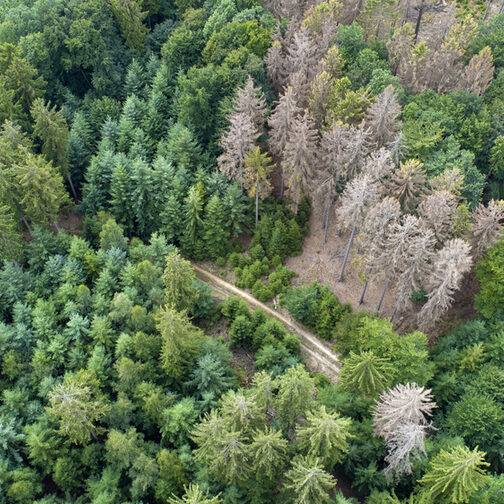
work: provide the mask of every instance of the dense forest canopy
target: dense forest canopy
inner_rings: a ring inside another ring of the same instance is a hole
[[[124,504],[128,503],[211,504],[504,504],[504,3],[499,0],[338,0],[0,0],[0,504]],[[340,239],[341,249],[328,260],[340,283],[354,290],[349,273],[358,275],[359,305],[369,298],[369,285],[379,288],[375,311],[360,310],[317,282],[302,284],[285,260],[304,254],[303,243],[318,227],[321,250],[329,239]],[[255,308],[241,296],[224,297],[195,275],[196,262],[282,314]],[[306,359],[305,328],[340,364],[325,375]]]

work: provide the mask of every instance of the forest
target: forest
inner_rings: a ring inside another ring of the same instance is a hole
[[[0,504],[504,504],[504,2],[497,0],[0,0]],[[318,231],[319,248],[336,239],[340,247],[327,263],[341,289],[299,274],[290,259],[306,256],[305,244]],[[302,327],[333,353],[339,364],[331,374],[318,371],[307,358],[302,335],[292,327]],[[196,274],[195,266],[209,271],[264,304],[252,306],[243,295],[225,296]]]

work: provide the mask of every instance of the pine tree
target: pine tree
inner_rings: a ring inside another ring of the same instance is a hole
[[[256,147],[249,153],[245,156],[244,186],[247,190],[250,197],[255,197],[255,207],[256,211],[255,218],[255,224],[257,229],[259,210],[259,196],[262,200],[271,193],[271,185],[269,181],[269,177],[271,172],[275,167],[267,153],[261,153],[260,148]]]
[[[205,209],[205,216],[202,223],[203,227],[202,235],[206,248],[206,253],[210,258],[214,260],[225,255],[228,246],[229,232],[226,226],[221,200],[216,193],[209,200]]]
[[[487,480],[485,469],[489,465],[484,459],[485,453],[480,451],[476,448],[472,451],[464,446],[457,446],[448,451],[442,449],[431,461],[426,473],[420,481],[426,495],[431,502],[438,502],[442,504],[465,504],[469,502],[472,495],[482,488]]]
[[[176,311],[169,305],[156,313],[156,327],[161,336],[161,349],[160,358],[161,366],[166,374],[166,378],[170,380],[173,384],[179,383],[188,373],[193,366],[193,361],[196,355],[198,345],[202,337],[202,332],[191,324],[185,313]],[[175,283],[174,279],[171,283]],[[167,287],[167,295],[169,291]]]
[[[420,327],[427,328],[433,325],[439,318],[451,305],[455,291],[459,288],[463,275],[470,269],[472,262],[470,251],[471,248],[469,244],[460,239],[454,239],[447,242],[443,248],[436,255],[433,261],[433,265],[431,274],[428,280],[429,291],[427,303],[423,306],[418,315],[418,319]]]
[[[325,406],[321,406],[319,410],[315,412],[308,412],[307,417],[305,422],[296,428],[296,437],[300,447],[309,458],[319,458],[325,466],[330,468],[343,459],[345,453],[349,452],[349,445],[348,440],[352,437],[350,433],[351,419],[339,416],[339,414],[326,412]]]
[[[181,241],[184,251],[190,254],[194,254],[198,255],[200,243],[199,243],[203,226],[203,214],[204,196],[202,187],[198,184],[196,184],[189,189],[188,194],[184,201],[183,211],[184,221],[184,230]]]
[[[352,393],[356,393],[365,397],[374,397],[385,390],[390,385],[392,368],[388,359],[375,356],[372,351],[368,351],[357,354],[351,352],[349,357],[345,360],[341,370],[340,379],[342,388]]]
[[[14,215],[8,206],[0,204],[0,257],[8,261],[10,260],[15,261],[20,258],[22,251],[22,238]]]
[[[289,85],[279,100],[275,108],[268,119],[268,125],[270,129],[270,135],[269,144],[271,150],[281,161],[291,132],[294,125],[294,120],[301,114],[301,108],[297,106],[293,89]],[[283,162],[281,162],[281,181],[280,198],[283,199],[284,187],[284,175]]]
[[[56,221],[58,213],[61,207],[69,203],[69,199],[64,187],[62,178],[55,168],[41,156],[28,153],[21,164],[12,166],[12,170],[17,184],[17,192],[19,196],[17,203],[19,210],[22,215],[24,220],[28,219],[33,223],[44,225],[52,224]]]
[[[128,233],[132,231],[132,225],[134,217],[134,212],[132,203],[132,199],[131,164],[128,158],[124,154],[120,153],[114,156],[111,176],[110,189],[110,209],[117,222],[123,226]]]
[[[96,424],[109,408],[98,392],[98,385],[88,372],[81,371],[75,376],[67,375],[63,383],[55,386],[49,394],[50,407],[46,408],[48,413],[59,419],[59,433],[68,437],[71,442],[79,444],[87,444],[92,438],[98,442],[97,435],[104,431]]]
[[[155,217],[153,210],[153,200],[155,196],[153,189],[158,190],[160,189],[153,184],[153,177],[152,170],[148,163],[140,158],[138,158],[133,161],[131,168],[130,183],[133,186],[130,188],[131,200],[133,204],[134,213],[137,225],[137,232],[140,237],[146,237],[150,235],[154,229]]]
[[[295,213],[297,213],[303,189],[307,189],[315,168],[315,153],[317,150],[317,134],[306,111],[303,117],[295,118],[285,148],[283,156],[283,164],[288,185],[290,191],[294,197],[295,203]]]
[[[285,466],[287,459],[288,441],[282,437],[282,433],[267,426],[264,430],[253,432],[252,440],[249,447],[249,455],[253,471],[258,478],[267,478],[273,481],[275,477]]]
[[[365,118],[365,124],[370,129],[372,136],[372,140],[376,143],[379,148],[389,144],[394,138],[399,125],[397,119],[401,113],[401,109],[393,86],[389,85],[385,89],[376,99],[374,103],[368,108]]]
[[[351,229],[351,234],[347,246],[343,262],[338,281],[343,281],[344,273],[355,234],[357,228],[363,224],[368,211],[376,202],[380,195],[380,186],[372,181],[368,176],[364,175],[355,178],[348,183],[341,197],[339,206],[336,211],[339,223],[341,229]]]
[[[214,497],[210,497],[208,494],[208,491],[204,493],[197,484],[191,484],[187,487],[185,487],[185,495],[181,498],[174,496],[168,498],[168,504],[221,504],[220,494]]]
[[[500,200],[497,201],[492,199],[486,207],[481,203],[472,215],[472,232],[471,243],[474,257],[479,258],[502,237],[502,229],[504,222],[504,201]]]
[[[127,47],[141,51],[144,49],[149,30],[142,22],[147,16],[149,12],[142,12],[142,2],[138,0],[107,0],[108,3],[115,17]]]
[[[248,206],[246,202],[245,197],[237,184],[228,184],[223,200],[224,215],[226,216],[225,221],[231,236],[235,237],[240,235],[248,225]]]
[[[294,460],[291,468],[285,475],[286,481],[285,488],[293,490],[294,496],[292,502],[296,504],[320,504],[329,502],[329,491],[336,485],[336,481],[333,476],[325,471],[320,460],[306,457],[301,457]]]
[[[163,275],[163,280],[165,288],[166,304],[170,307],[177,310],[182,310],[190,308],[196,300],[198,296],[197,290],[193,284],[196,279],[194,271],[189,261],[183,259],[177,251],[169,253],[166,257],[166,264]]]
[[[69,131],[66,121],[61,112],[56,110],[56,106],[51,108],[49,101],[46,105],[42,98],[38,98],[33,103],[31,109],[31,113],[34,123],[33,131],[35,136],[39,138],[41,142],[41,151],[46,158],[60,168],[62,175],[67,178],[71,187],[75,200],[77,200],[77,195],[70,176],[68,159],[69,143]]]
[[[92,158],[91,162],[86,171],[86,181],[83,187],[83,201],[82,205],[85,213],[93,215],[108,208],[108,204],[112,171],[112,167],[114,163],[114,151],[107,149],[100,149],[97,154]]]
[[[278,381],[278,392],[275,407],[287,431],[293,429],[300,417],[302,418],[311,407],[314,399],[315,390],[314,383],[303,366],[299,365],[288,369],[285,374],[280,377]]]

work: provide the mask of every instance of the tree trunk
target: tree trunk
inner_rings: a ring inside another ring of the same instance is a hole
[[[381,308],[385,295],[387,289],[390,281],[391,275],[391,273],[388,274],[383,290],[378,304],[376,310],[377,311],[379,312]]]
[[[69,183],[73,196],[76,203],[78,202],[78,198],[77,195],[70,173],[69,174],[67,178],[67,179]]]
[[[356,226],[353,226],[352,230],[351,235],[348,242],[344,258],[342,268],[340,274],[338,278],[338,282],[344,281],[343,280],[344,272],[345,270],[352,244],[354,237],[355,232],[356,230]]]
[[[327,212],[325,221],[324,234],[324,243],[327,243],[328,224],[330,214],[330,210],[334,201],[334,195],[331,200],[327,209]]]
[[[500,14],[504,11],[504,0],[501,4],[499,11],[499,15]]]
[[[322,224],[321,229],[323,229],[325,228],[325,224],[327,212],[327,205],[324,209],[323,215],[322,218]]]
[[[255,226],[257,230],[258,224],[258,192],[256,187],[255,209]]]
[[[364,298],[367,290],[369,279],[369,275],[371,274],[373,266],[371,265],[368,269],[367,273],[366,274],[366,279],[359,301],[359,305],[363,303],[364,302]]]
[[[390,318],[390,322],[393,322],[394,319],[398,309],[398,304],[399,306],[400,299],[398,299],[395,306],[392,314]]]
[[[424,4],[425,0],[422,0],[419,10],[419,13],[417,19],[415,30],[415,36],[414,40],[416,41],[417,39],[421,23],[422,15],[423,17]]]
[[[491,5],[493,1],[494,0],[487,0],[487,4],[485,12],[483,17],[482,20],[485,21],[489,11]]]
[[[61,228],[57,222],[55,221],[53,224],[55,228],[58,233],[61,231]]]
[[[22,220],[26,227],[31,237],[33,237],[32,231],[30,226],[24,215],[22,216]]]
[[[280,198],[283,202],[284,190],[284,177],[283,166],[281,169],[281,181],[280,194]]]

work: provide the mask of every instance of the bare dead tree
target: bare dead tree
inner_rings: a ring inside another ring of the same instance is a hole
[[[297,214],[301,194],[303,189],[307,188],[315,170],[315,154],[317,151],[317,133],[308,114],[306,112],[302,117],[294,118],[292,125],[283,155],[283,164],[288,185],[289,191],[294,198],[295,202],[295,213]]]
[[[347,246],[343,262],[338,281],[343,281],[346,266],[356,230],[363,223],[368,211],[376,202],[380,195],[381,188],[379,184],[373,181],[366,175],[362,175],[351,180],[347,185],[341,197],[339,206],[335,211],[342,229],[351,229],[351,234]]]
[[[383,147],[378,150],[371,153],[366,159],[362,172],[370,176],[374,180],[379,181],[382,183],[387,184],[388,179],[389,179],[394,171],[394,164],[391,152],[384,147]]]
[[[399,425],[396,430],[389,435],[386,441],[388,452],[384,459],[388,466],[383,470],[387,480],[391,482],[393,478],[398,483],[404,474],[412,474],[413,469],[412,462],[416,459],[420,459],[422,455],[427,456],[425,448],[425,440],[427,432],[431,425],[417,424],[406,422]]]
[[[406,251],[412,240],[416,238],[421,232],[421,226],[418,218],[411,215],[404,215],[400,222],[391,225],[389,234],[385,238],[383,247],[380,254],[376,256],[374,263],[378,276],[384,278],[385,281],[381,296],[376,309],[379,312],[387,289],[391,279],[399,273],[405,256]]]
[[[385,198],[370,209],[368,217],[365,221],[359,237],[359,240],[365,249],[366,264],[368,268],[365,279],[365,283],[359,300],[359,304],[363,304],[369,280],[372,273],[375,259],[380,254],[384,247],[384,242],[391,226],[397,222],[401,212],[399,202],[393,198],[387,196]]]
[[[325,132],[322,136],[320,147],[320,155],[321,167],[319,176],[315,181],[315,192],[322,196],[324,210],[323,211],[322,227],[324,230],[324,244],[327,239],[328,222],[331,207],[340,188],[346,180],[347,174],[345,160],[345,151],[348,140],[349,129],[343,125],[335,123],[331,129]]]
[[[365,118],[365,123],[371,134],[371,139],[379,148],[384,146],[391,142],[394,138],[399,126],[397,119],[401,113],[402,110],[397,99],[393,85],[388,85],[383,92],[379,94],[375,101],[367,110]]]
[[[471,247],[468,243],[460,239],[454,239],[447,242],[443,248],[436,255],[433,261],[433,266],[431,274],[428,280],[429,291],[428,300],[419,312],[418,317],[419,327],[423,330],[429,329],[450,306],[453,300],[453,295],[459,287],[464,273],[470,269],[472,262],[470,254]]]
[[[477,259],[483,256],[485,252],[502,238],[502,231],[504,223],[504,201],[491,199],[486,208],[482,203],[473,213],[472,218],[472,234],[471,238],[473,257]]]
[[[359,174],[364,163],[365,158],[369,154],[371,142],[370,139],[370,134],[367,128],[362,124],[357,128],[350,126],[348,138],[350,138],[346,149],[346,155],[347,157],[346,164],[348,172],[348,180]]]
[[[271,83],[272,83],[276,93],[280,93],[285,83],[287,75],[285,56],[283,52],[281,41],[281,37],[279,33],[277,35],[280,39],[275,37],[277,27],[274,33],[273,43],[268,50],[267,55],[265,59],[267,76]]]
[[[270,138],[269,143],[271,150],[280,160],[281,172],[281,185],[280,196],[283,200],[284,188],[284,174],[282,158],[290,134],[293,126],[294,121],[301,113],[301,108],[297,106],[296,101],[292,87],[289,86],[285,91],[284,95],[280,97],[276,107],[268,119],[268,123],[270,130]]]
[[[373,415],[374,423],[375,435],[379,436],[388,437],[397,430],[399,426],[408,423],[415,425],[428,425],[428,421],[426,417],[432,416],[432,410],[437,407],[430,390],[413,383],[406,384],[399,384],[386,392],[381,394],[375,406]]]
[[[411,294],[416,291],[420,290],[425,279],[429,274],[431,266],[431,261],[434,255],[434,248],[436,244],[436,240],[433,232],[428,229],[424,229],[419,235],[414,237],[407,245],[403,260],[400,265],[400,274],[398,274],[395,286],[395,292],[397,300],[390,320],[393,321],[397,312],[411,306]]]
[[[469,63],[465,68],[460,81],[459,86],[460,89],[465,89],[480,96],[484,94],[491,82],[493,77],[495,68],[493,62],[493,55],[490,47],[486,46],[476,55],[472,57]]]
[[[239,89],[233,104],[233,109],[236,113],[248,115],[252,120],[255,125],[258,132],[262,133],[264,130],[266,103],[264,95],[261,89],[254,86],[253,78],[249,75],[245,86]]]
[[[245,156],[253,149],[257,140],[260,135],[252,119],[248,114],[233,112],[229,118],[230,127],[223,135],[221,139],[220,145],[224,151],[217,159],[219,169],[230,179],[240,180],[241,189],[243,192],[243,172]]]
[[[453,236],[454,230],[454,223],[458,215],[457,210],[457,198],[450,192],[444,190],[442,191],[434,191],[423,199],[418,208],[418,213],[424,226],[428,229],[432,230],[438,244],[441,244]]]

